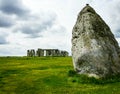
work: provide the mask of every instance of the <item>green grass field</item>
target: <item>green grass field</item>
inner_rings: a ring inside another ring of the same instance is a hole
[[[0,94],[120,94],[120,82],[118,81],[110,83],[101,84],[89,83],[81,83],[80,81],[76,81],[80,79],[68,75],[68,72],[73,69],[72,61],[71,57],[42,57],[38,58],[38,57],[33,58],[23,57],[0,57]]]

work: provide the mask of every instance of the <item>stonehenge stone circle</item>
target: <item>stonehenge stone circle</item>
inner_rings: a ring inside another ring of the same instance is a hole
[[[66,51],[61,51],[57,49],[40,49],[40,48],[36,51],[36,53],[34,49],[28,50],[27,51],[27,56],[29,57],[38,56],[36,57],[49,56],[61,56],[66,57],[64,56],[69,56],[69,53]]]

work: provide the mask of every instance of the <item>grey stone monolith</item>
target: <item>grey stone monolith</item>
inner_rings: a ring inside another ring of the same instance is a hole
[[[119,48],[118,43],[115,38],[109,27],[104,21],[95,11],[92,7],[87,4],[82,10],[79,14],[75,25],[74,26],[72,32],[72,55],[74,68],[76,72],[80,74],[84,74],[98,78],[106,77],[115,75],[120,74],[120,65]]]

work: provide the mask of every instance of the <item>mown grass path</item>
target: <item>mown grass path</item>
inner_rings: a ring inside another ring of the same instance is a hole
[[[97,85],[99,84],[84,84],[76,82],[73,77],[69,77],[68,75],[68,71],[73,69],[72,61],[71,57],[39,57],[41,58],[36,57],[32,58],[24,57],[0,57],[0,94],[120,94],[120,82],[116,82],[112,83]]]

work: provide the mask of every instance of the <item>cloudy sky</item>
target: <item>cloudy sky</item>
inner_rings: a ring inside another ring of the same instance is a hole
[[[93,7],[96,11],[106,22],[110,27],[120,45],[120,0],[0,0],[0,56],[17,56],[26,55],[26,51],[27,49],[48,48],[56,48],[62,50],[66,50],[70,52],[71,52],[71,39],[72,29],[76,21],[77,16],[81,9],[88,3]]]

